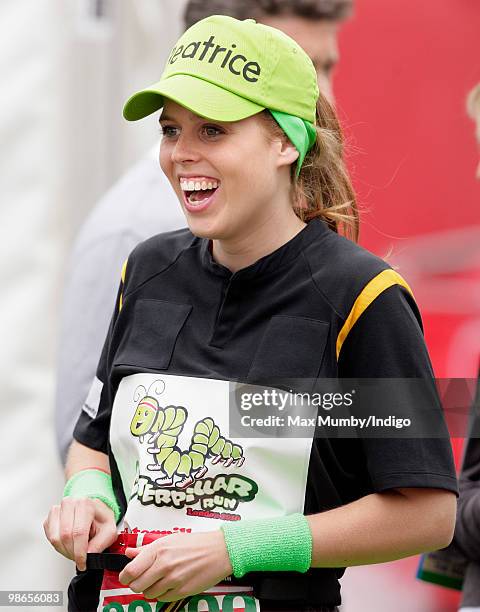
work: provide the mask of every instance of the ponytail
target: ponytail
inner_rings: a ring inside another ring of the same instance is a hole
[[[359,234],[359,216],[355,195],[343,157],[343,138],[340,126],[334,110],[324,96],[320,95],[316,107],[316,142],[306,155],[298,179],[295,175],[296,163],[291,164],[292,195],[294,211],[302,221],[307,222],[317,217],[322,218],[330,229],[356,242]],[[261,114],[267,123],[271,134],[275,137],[286,138],[285,134],[267,109]]]
[[[344,145],[342,132],[334,110],[324,96],[320,95],[317,102],[316,115],[316,124],[317,138],[315,143],[307,154],[297,180],[292,172],[294,195],[294,209],[296,213],[303,221],[307,222],[316,217],[321,217],[333,231],[340,233],[356,242],[359,235],[359,215],[355,195],[343,156]]]

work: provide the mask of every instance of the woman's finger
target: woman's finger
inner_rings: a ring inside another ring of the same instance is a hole
[[[50,510],[47,518],[44,523],[44,531],[48,539],[57,552],[70,559],[61,541],[60,536],[60,505],[55,505]]]
[[[60,505],[59,522],[59,533],[61,542],[67,554],[68,558],[73,559],[74,557],[74,553],[73,530],[75,507],[76,500],[71,498],[63,498]]]
[[[43,524],[44,532],[48,540],[50,541],[50,539],[52,531],[52,520],[53,510],[56,506],[51,507],[50,509],[46,519],[44,520]]]
[[[122,584],[130,586],[131,583],[143,576],[143,574],[149,570],[153,570],[156,558],[156,554],[154,548],[150,545],[146,545],[132,561],[128,563],[119,575],[119,579]],[[142,585],[137,592],[142,592],[143,588],[146,588],[161,577],[161,574],[156,574],[155,578],[150,580],[150,582],[144,586],[144,582],[139,583]]]
[[[148,588],[142,591],[144,595],[147,599],[157,599],[161,601],[168,602],[176,601],[182,598],[178,593],[178,589],[181,585],[172,583],[172,581],[168,579],[159,579]]]
[[[94,519],[94,510],[89,499],[84,498],[76,500],[73,528],[73,557],[77,566],[80,571],[86,570],[86,557],[88,546],[91,527]]]
[[[177,584],[173,584],[170,579],[165,577],[165,573],[157,562],[144,571],[140,576],[129,583],[129,588],[135,592],[140,593],[144,593],[148,590],[150,592],[155,584],[162,582],[161,586],[163,590],[158,592],[163,593],[168,589],[178,585]],[[152,596],[156,598],[156,595]]]
[[[88,546],[88,552],[97,553],[103,552],[107,548],[114,543],[118,535],[115,522],[112,515],[111,520],[99,521],[97,515],[95,515],[95,519],[93,523],[93,527]]]
[[[141,552],[141,548],[140,547],[136,548],[129,547],[125,549],[125,553],[124,554],[131,559],[133,559]]]

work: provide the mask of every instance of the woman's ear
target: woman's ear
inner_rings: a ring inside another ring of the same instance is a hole
[[[299,153],[295,146],[287,139],[282,139],[280,142],[280,149],[278,155],[278,166],[290,165],[296,161],[299,157]]]

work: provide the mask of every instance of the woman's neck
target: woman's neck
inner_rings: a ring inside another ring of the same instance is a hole
[[[271,253],[285,244],[300,232],[307,225],[294,214],[287,220],[269,219],[245,235],[232,240],[213,239],[212,244],[212,255],[216,262],[235,272],[252,264],[261,258]]]

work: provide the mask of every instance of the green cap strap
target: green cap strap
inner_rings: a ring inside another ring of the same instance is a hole
[[[269,111],[299,152],[299,156],[297,163],[296,176],[298,176],[307,152],[312,148],[316,140],[316,131],[315,127],[312,123],[301,118],[278,111],[272,110]]]
[[[310,568],[312,552],[312,537],[308,521],[303,514],[298,513],[281,517],[223,523],[221,529],[223,530],[227,549],[233,569],[234,576],[238,578],[249,572],[258,571],[292,571],[305,572]]]
[[[120,517],[120,509],[115,497],[113,489],[111,475],[99,469],[93,468],[87,468],[76,473],[66,482],[63,493],[63,497],[81,498],[84,497],[100,499],[114,512],[116,523]]]

